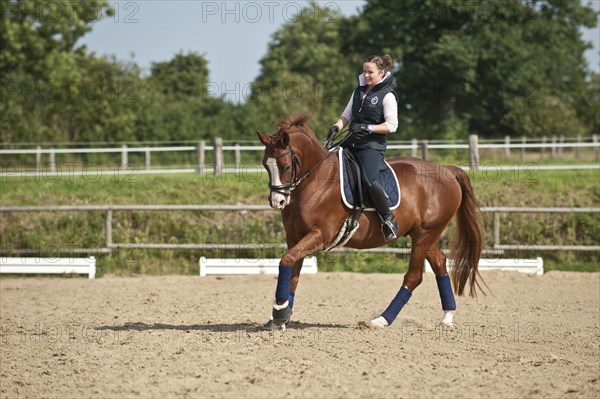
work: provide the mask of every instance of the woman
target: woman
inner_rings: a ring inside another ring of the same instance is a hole
[[[328,137],[335,135],[341,129],[349,124],[350,137],[344,142],[342,146],[349,149],[359,161],[362,167],[368,193],[382,221],[382,228],[385,239],[389,241],[397,238],[398,226],[390,209],[387,196],[382,186],[377,182],[380,166],[383,160],[387,144],[387,134],[395,132],[398,125],[397,101],[393,76],[390,71],[394,60],[388,55],[381,56],[373,55],[365,59],[363,65],[363,72],[359,77],[359,83],[340,118],[329,130]]]

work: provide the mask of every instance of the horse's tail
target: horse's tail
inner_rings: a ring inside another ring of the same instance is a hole
[[[454,262],[451,272],[452,282],[456,293],[461,297],[464,293],[465,286],[469,280],[469,295],[472,297],[476,296],[476,287],[485,293],[481,287],[477,278],[481,278],[478,271],[478,265],[483,246],[482,229],[482,219],[478,203],[475,197],[473,189],[468,176],[461,168],[454,166],[449,166],[460,185],[462,193],[462,199],[456,215],[456,229],[455,238],[456,242],[451,246],[451,258]]]

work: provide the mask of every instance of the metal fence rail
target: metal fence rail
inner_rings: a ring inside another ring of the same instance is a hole
[[[287,246],[282,243],[244,243],[230,244],[208,243],[184,244],[152,243],[113,243],[113,212],[118,211],[130,212],[177,211],[209,211],[240,212],[273,211],[268,205],[79,205],[77,206],[6,206],[0,207],[0,213],[27,212],[103,212],[105,216],[105,247],[97,248],[66,248],[63,253],[110,253],[115,250],[122,249],[145,249],[194,250],[198,249],[207,250],[229,250],[283,248]],[[502,244],[500,240],[500,215],[514,213],[536,214],[545,213],[563,214],[600,213],[600,208],[590,207],[541,207],[537,208],[527,207],[482,207],[481,211],[492,215],[493,247],[484,250],[488,254],[500,254],[506,250],[535,251],[557,251],[561,250],[578,251],[600,251],[600,245],[550,245],[522,244],[518,245]],[[383,247],[361,251],[387,253],[410,253],[410,248],[393,248]],[[35,253],[36,249],[17,249],[2,247],[0,252],[7,253]],[[347,248],[341,248],[334,250],[342,252],[355,250]]]

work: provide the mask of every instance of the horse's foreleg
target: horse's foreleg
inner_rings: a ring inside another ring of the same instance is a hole
[[[448,326],[453,326],[453,318],[456,308],[456,304],[449,276],[447,272],[446,265],[447,258],[440,249],[438,245],[434,243],[428,251],[426,258],[430,264],[435,275],[444,315],[439,325]]]
[[[371,325],[375,327],[383,327],[391,325],[399,313],[409,300],[413,292],[422,281],[423,270],[425,257],[425,253],[424,249],[428,247],[423,244],[418,244],[413,246],[410,257],[408,270],[404,277],[403,284],[401,288],[390,304],[382,314],[381,316],[371,321]]]
[[[289,307],[292,308],[294,303],[295,295],[299,281],[300,274],[303,264],[304,258],[301,258],[295,263],[292,269],[292,272],[290,284]]]
[[[290,305],[290,298],[293,300],[298,282],[303,259],[307,256],[324,249],[324,244],[320,230],[313,230],[287,251],[281,259],[279,267],[278,279],[273,307],[273,322],[277,325],[283,325],[288,322],[292,312],[292,308]]]

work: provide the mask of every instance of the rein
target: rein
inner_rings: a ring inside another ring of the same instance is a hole
[[[334,150],[340,146],[348,139],[350,135],[348,135],[334,146],[325,146],[330,152],[300,177],[297,176],[297,168],[300,164],[291,144],[288,144],[288,149],[283,153],[273,158],[279,159],[291,153],[291,161],[292,175],[289,183],[278,185],[272,185],[270,181],[268,185],[271,192],[274,192],[282,195],[286,197],[290,196],[292,191],[298,187],[306,178],[310,177],[311,173],[316,169],[327,159],[332,155],[336,153]],[[339,133],[343,134],[344,132]]]

